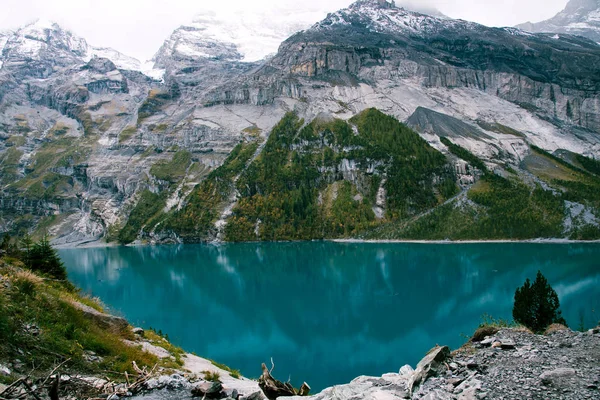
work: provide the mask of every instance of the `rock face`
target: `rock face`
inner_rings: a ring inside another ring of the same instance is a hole
[[[600,1],[596,0],[570,0],[566,5],[565,9],[552,18],[547,20],[535,23],[529,22],[517,25],[517,28],[532,32],[540,32],[578,35],[586,37],[596,42],[600,42]]]
[[[380,398],[401,399],[405,398],[420,399],[488,399],[511,398],[559,399],[590,399],[599,397],[600,362],[600,334],[590,331],[585,333],[562,330],[546,335],[536,335],[515,329],[504,329],[480,343],[469,343],[450,354],[447,347],[437,347],[431,350],[418,365],[415,371],[408,367],[403,367],[398,374],[386,374],[381,377],[360,377],[347,384],[326,389],[311,398],[320,400],[339,399],[367,399]],[[515,348],[489,347],[492,341],[513,342]]]
[[[50,223],[49,233],[61,244],[101,239],[115,240],[138,205],[151,194],[166,199],[164,212],[183,207],[194,187],[225,160],[237,143],[264,139],[286,112],[293,111],[307,122],[324,113],[346,120],[371,106],[410,124],[433,146],[444,151],[438,136],[450,136],[487,162],[516,165],[526,154],[529,143],[550,151],[561,149],[594,157],[600,156],[600,46],[590,40],[570,35],[531,34],[512,28],[489,28],[476,24],[409,11],[382,0],[361,0],[342,10],[334,12],[304,31],[297,31],[320,18],[319,12],[300,15],[282,13],[280,19],[264,16],[201,14],[193,22],[176,30],[155,55],[155,74],[144,70],[139,62],[113,50],[90,46],[86,41],[52,23],[38,22],[12,32],[0,32],[0,204],[9,204],[0,215],[0,232],[33,231],[43,217]],[[177,236],[146,232],[138,226],[132,228],[139,239],[153,241],[178,241]],[[189,161],[171,177],[162,166],[176,166],[175,155]],[[272,57],[264,58],[284,36],[293,33]],[[18,208],[32,211],[27,218],[17,215]]]

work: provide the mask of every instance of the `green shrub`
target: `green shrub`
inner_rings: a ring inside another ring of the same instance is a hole
[[[204,379],[207,381],[216,382],[220,382],[220,374],[217,372],[207,371],[203,371],[204,375]]]
[[[539,270],[533,284],[527,279],[522,287],[518,288],[515,293],[513,312],[513,317],[515,321],[524,325],[535,332],[542,332],[550,325],[554,323],[562,324],[566,326],[566,322],[561,315],[560,306],[558,296],[554,290]]]

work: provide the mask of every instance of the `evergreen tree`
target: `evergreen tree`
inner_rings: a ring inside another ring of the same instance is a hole
[[[36,243],[31,247],[29,259],[29,266],[32,270],[41,272],[57,279],[63,280],[67,278],[66,270],[55,249],[50,244],[46,235],[40,241]]]
[[[33,246],[33,242],[31,238],[28,234],[25,234],[20,243],[23,254],[23,261],[27,267],[31,268],[31,253]]]
[[[527,278],[524,285],[516,290],[514,299],[513,316],[515,321],[524,325],[535,332],[540,332],[553,323],[567,324],[561,314],[558,296],[545,277],[538,271],[536,279],[532,285]]]

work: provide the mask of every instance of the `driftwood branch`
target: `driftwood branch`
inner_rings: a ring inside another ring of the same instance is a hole
[[[279,397],[288,396],[294,396],[298,395],[303,396],[309,395],[310,387],[305,381],[299,390],[295,389],[290,383],[289,381],[284,383],[276,379],[270,374],[274,367],[273,361],[271,358],[272,367],[270,371],[264,363],[261,366],[263,371],[261,376],[258,381],[259,386],[265,395],[270,400],[274,400]]]

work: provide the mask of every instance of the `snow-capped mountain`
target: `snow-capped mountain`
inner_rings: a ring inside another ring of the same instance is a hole
[[[441,11],[429,4],[420,2],[417,0],[395,0],[395,5],[404,9],[440,18],[448,19],[449,17],[442,13]]]
[[[459,20],[449,20],[424,13],[413,11],[407,8],[397,7],[393,3],[386,0],[358,0],[347,8],[330,14],[323,20],[313,26],[311,30],[327,30],[338,25],[364,27],[368,30],[377,33],[420,35],[432,34],[448,28],[475,31],[480,25],[475,23]]]
[[[600,156],[600,45],[579,36],[529,33],[515,28],[491,28],[469,22],[438,17],[401,8],[383,0],[361,0],[344,9],[320,16],[296,14],[201,14],[191,24],[175,30],[155,56],[156,67],[166,70],[164,81],[153,80],[131,69],[143,68],[139,62],[108,49],[99,49],[52,24],[39,23],[1,36],[3,66],[0,72],[0,193],[16,216],[0,221],[0,229],[13,229],[24,206],[35,208],[37,218],[22,221],[31,224],[51,208],[65,216],[51,231],[65,243],[111,235],[128,226],[129,214],[140,200],[156,193],[166,211],[184,208],[209,171],[222,164],[238,144],[263,140],[283,116],[292,111],[307,122],[316,118],[348,120],[372,106],[411,125],[431,146],[448,153],[440,138],[447,136],[482,159],[492,168],[520,170],[531,144],[552,152],[559,149],[594,157]],[[349,180],[356,179],[360,166],[355,160],[345,160],[334,168]],[[237,198],[233,197],[212,210],[224,227]],[[180,240],[166,231],[143,232],[139,226],[129,232],[153,240]],[[192,163],[185,174],[175,171],[175,153]],[[257,145],[255,157],[264,148]]]
[[[563,11],[562,11],[552,18],[544,21],[535,23],[529,22],[518,25],[517,28],[532,32],[541,32],[564,33],[583,36],[600,43],[600,0],[570,0]]]
[[[38,70],[41,78],[48,75],[54,66],[65,67],[89,62],[93,57],[105,58],[109,59],[120,69],[140,71],[152,76],[152,70],[138,60],[110,48],[96,47],[89,45],[86,40],[61,27],[57,23],[45,20],[38,20],[13,31],[0,32],[0,68],[4,65],[8,67],[23,65],[29,62],[47,62],[47,68]]]
[[[157,67],[163,68],[169,64],[170,60],[183,61],[207,58],[234,61],[254,62],[262,59],[276,52],[281,42],[293,34],[310,26],[324,17],[326,13],[324,10],[311,10],[301,11],[276,8],[267,10],[223,12],[225,11],[205,11],[197,14],[191,23],[182,26],[173,32],[154,57]]]

